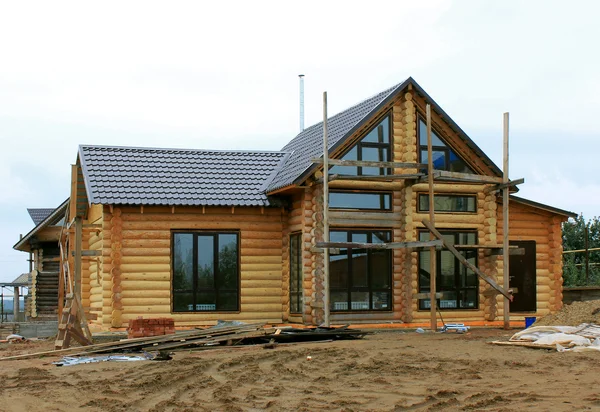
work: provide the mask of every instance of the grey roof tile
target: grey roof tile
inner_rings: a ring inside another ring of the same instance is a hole
[[[306,129],[300,133],[281,150],[292,153],[281,169],[266,188],[268,192],[290,185],[306,171],[311,167],[311,158],[322,157],[323,149],[323,123],[321,122]],[[399,88],[403,88],[406,81],[381,92],[362,102],[333,116],[328,118],[328,150],[349,136],[355,127],[378,106]]]
[[[90,202],[98,204],[188,205],[263,206],[279,205],[276,200],[266,196],[264,190],[269,178],[287,156],[286,152],[232,151],[217,151],[149,148],[93,146],[80,146],[79,155]]]
[[[27,210],[31,218],[36,226],[40,223],[47,217],[56,209],[54,208],[28,208]]]

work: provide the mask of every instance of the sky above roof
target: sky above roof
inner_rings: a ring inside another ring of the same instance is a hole
[[[278,150],[298,133],[298,74],[305,74],[306,126],[321,121],[322,92],[328,90],[330,115],[342,110],[412,76],[497,165],[502,165],[502,112],[511,112],[510,178],[526,178],[518,195],[592,217],[599,214],[600,186],[594,178],[600,144],[597,114],[600,110],[600,54],[595,52],[600,31],[596,21],[600,8],[596,1],[509,1],[497,2],[434,0],[426,1],[384,1],[279,2],[104,2],[100,5],[81,2],[4,2],[0,7],[0,88],[0,217],[0,281],[9,281],[28,269],[25,254],[11,249],[20,236],[33,228],[26,207],[56,207],[68,196],[70,164],[75,162],[78,144],[116,145],[216,149]]]

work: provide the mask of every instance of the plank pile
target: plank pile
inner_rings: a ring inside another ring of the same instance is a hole
[[[80,347],[73,347],[64,349],[5,357],[0,360],[26,359],[26,358],[62,355],[77,356],[86,356],[94,353],[137,352],[169,351],[213,348],[220,345],[229,346],[244,344],[291,342],[328,341],[342,339],[359,339],[370,332],[350,329],[346,326],[338,328],[318,328],[296,329],[288,327],[268,327],[261,323],[230,326],[226,324],[206,329],[195,329],[161,336],[130,338],[114,342],[101,343]]]

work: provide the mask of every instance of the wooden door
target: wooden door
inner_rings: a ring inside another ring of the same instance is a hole
[[[510,246],[514,245],[525,250],[524,255],[510,255],[509,262],[509,285],[511,289],[515,290],[513,302],[510,305],[510,312],[536,312],[536,241],[510,241]]]

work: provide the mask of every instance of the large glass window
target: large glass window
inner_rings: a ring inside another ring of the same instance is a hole
[[[453,212],[476,213],[476,195],[456,195],[434,194],[434,208],[435,212]],[[429,194],[419,194],[419,212],[429,212]]]
[[[329,206],[333,209],[353,209],[376,210],[391,210],[391,192],[375,192],[353,191],[335,191],[331,191],[329,195]]]
[[[290,235],[290,313],[302,313],[302,258],[301,237],[301,233]]]
[[[213,233],[201,232],[175,232],[172,237],[173,245],[172,253],[173,273],[172,291],[173,295],[173,312],[235,311],[239,310],[239,234],[234,232]]]
[[[376,161],[390,161],[391,157],[390,120],[390,116],[387,116],[341,158],[343,160]],[[349,166],[332,166],[330,169],[330,174],[350,175],[388,175],[392,173],[392,169],[388,168]]]
[[[472,169],[468,166],[466,162],[451,149],[448,146],[432,128],[431,134],[432,142],[432,159],[434,169],[465,173],[474,173]],[[418,119],[419,125],[418,132],[419,136],[420,156],[420,163],[428,163],[427,130],[426,122],[420,118]]]
[[[472,309],[478,309],[478,277],[474,272],[468,269],[448,250],[441,250],[436,252],[436,291],[442,293],[442,298],[437,301],[438,307],[443,310]],[[430,292],[430,250],[421,250],[419,254],[419,292]],[[475,245],[477,241],[477,234],[473,231],[465,232],[439,230],[448,243],[463,245]],[[473,265],[477,266],[477,249],[459,251]],[[430,299],[420,299],[419,304],[419,309],[430,309]],[[418,240],[425,241],[429,240],[429,232],[421,231]]]
[[[381,250],[354,248],[341,248],[339,254],[330,256],[330,311],[392,311],[392,293],[391,289],[392,281],[392,257],[391,250]],[[391,231],[343,231],[335,230],[330,232],[330,241],[335,242],[385,243],[391,242]]]

